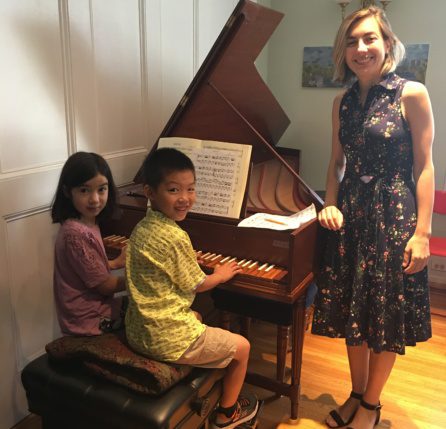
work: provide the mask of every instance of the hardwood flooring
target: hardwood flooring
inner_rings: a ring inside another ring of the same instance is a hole
[[[383,406],[381,423],[375,428],[410,429],[446,429],[446,317],[432,315],[433,338],[424,343],[419,343],[416,347],[408,348],[405,356],[398,357],[393,371],[381,399]],[[348,364],[346,359],[344,341],[315,336],[307,332],[304,345],[301,381],[301,400],[299,410],[299,420],[293,423],[289,422],[290,406],[288,397],[272,398],[269,392],[250,386],[245,386],[246,390],[255,391],[259,397],[266,400],[260,419],[259,428],[264,429],[306,429],[327,428],[322,422],[330,410],[337,407],[343,402],[350,392]],[[262,372],[266,375],[273,375],[275,370],[275,345],[273,339],[275,335],[275,326],[257,322],[252,324],[252,337],[251,368]]]
[[[434,313],[432,317],[433,331],[433,338],[412,348],[408,348],[405,356],[397,358],[397,362],[381,399],[383,405],[382,416],[378,429],[446,429],[446,318]],[[290,401],[287,397],[274,398],[270,392],[245,384],[245,389],[256,392],[265,402],[259,421],[259,429],[308,429],[327,428],[322,422],[330,410],[340,405],[350,392],[348,369],[343,340],[331,339],[315,336],[307,332],[305,336],[301,382],[301,400],[299,410],[299,420],[293,423],[289,421],[290,411]],[[267,375],[275,375],[275,346],[276,326],[261,322],[253,322],[251,333],[252,346],[250,368]],[[40,419],[36,416],[31,415],[14,428],[17,429],[41,429]]]

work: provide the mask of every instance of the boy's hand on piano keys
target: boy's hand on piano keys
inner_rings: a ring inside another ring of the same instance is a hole
[[[205,259],[203,257],[201,252],[200,252],[198,253],[197,254],[197,260],[198,264],[203,265],[205,264]]]
[[[229,280],[242,271],[242,269],[234,260],[233,262],[225,263],[221,265],[217,264],[214,269],[214,274],[219,276],[220,279],[221,277],[221,283],[223,283]]]
[[[197,286],[196,291],[197,293],[204,292],[213,288],[220,284],[228,281],[238,273],[242,271],[242,268],[234,261],[221,264],[217,263],[213,268],[213,273],[206,276],[205,280],[201,284]]]

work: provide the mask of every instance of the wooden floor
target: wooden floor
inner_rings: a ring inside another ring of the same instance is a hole
[[[433,338],[427,342],[418,344],[415,348],[408,348],[405,356],[397,358],[397,362],[381,399],[383,406],[381,423],[375,428],[410,429],[446,429],[446,317],[435,314],[432,316]],[[290,405],[288,397],[273,398],[270,392],[247,385],[243,389],[256,392],[265,402],[259,421],[259,429],[306,429],[327,428],[322,422],[330,410],[338,406],[350,392],[348,369],[343,340],[331,339],[315,336],[307,332],[305,340],[303,358],[301,396],[298,422],[289,423]],[[275,374],[275,326],[261,322],[253,322],[252,327],[252,347],[250,367],[266,375]],[[15,427],[17,429],[41,429],[40,421],[37,416],[31,416]]]
[[[446,429],[446,317],[433,315],[433,338],[427,342],[418,344],[416,348],[408,348],[405,356],[397,358],[397,362],[381,399],[383,405],[381,422],[376,428],[409,429]],[[304,429],[327,428],[322,422],[329,411],[343,402],[351,390],[345,353],[344,341],[315,336],[307,332],[305,340],[303,357],[301,399],[299,410],[299,420],[293,424],[289,423],[290,407],[288,398],[271,399],[271,393],[247,385],[245,389],[256,392],[259,397],[266,400],[260,419],[259,429],[288,429],[295,428]],[[274,344],[270,339],[274,337],[275,327],[257,321],[252,327],[253,347],[251,355],[251,367],[262,372],[266,375],[274,374],[275,368]]]

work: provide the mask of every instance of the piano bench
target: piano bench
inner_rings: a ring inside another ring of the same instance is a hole
[[[29,411],[42,417],[42,429],[168,429],[172,428],[193,429],[207,426],[209,416],[216,405],[221,395],[221,380],[224,370],[194,368],[190,374],[159,396],[151,396],[134,391],[89,373],[82,367],[72,362],[54,362],[45,354],[31,362],[24,368],[21,377],[26,393]]]

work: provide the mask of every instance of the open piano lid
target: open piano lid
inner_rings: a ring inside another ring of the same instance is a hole
[[[247,144],[252,145],[252,162],[256,163],[277,157],[298,181],[301,189],[299,193],[306,203],[319,202],[319,198],[277,152],[274,147],[290,123],[289,119],[257,71],[254,62],[282,18],[283,14],[247,0],[240,0],[161,134],[160,137],[186,137],[198,139]],[[135,177],[135,182],[141,183],[141,169]],[[152,150],[157,149],[155,144]]]

